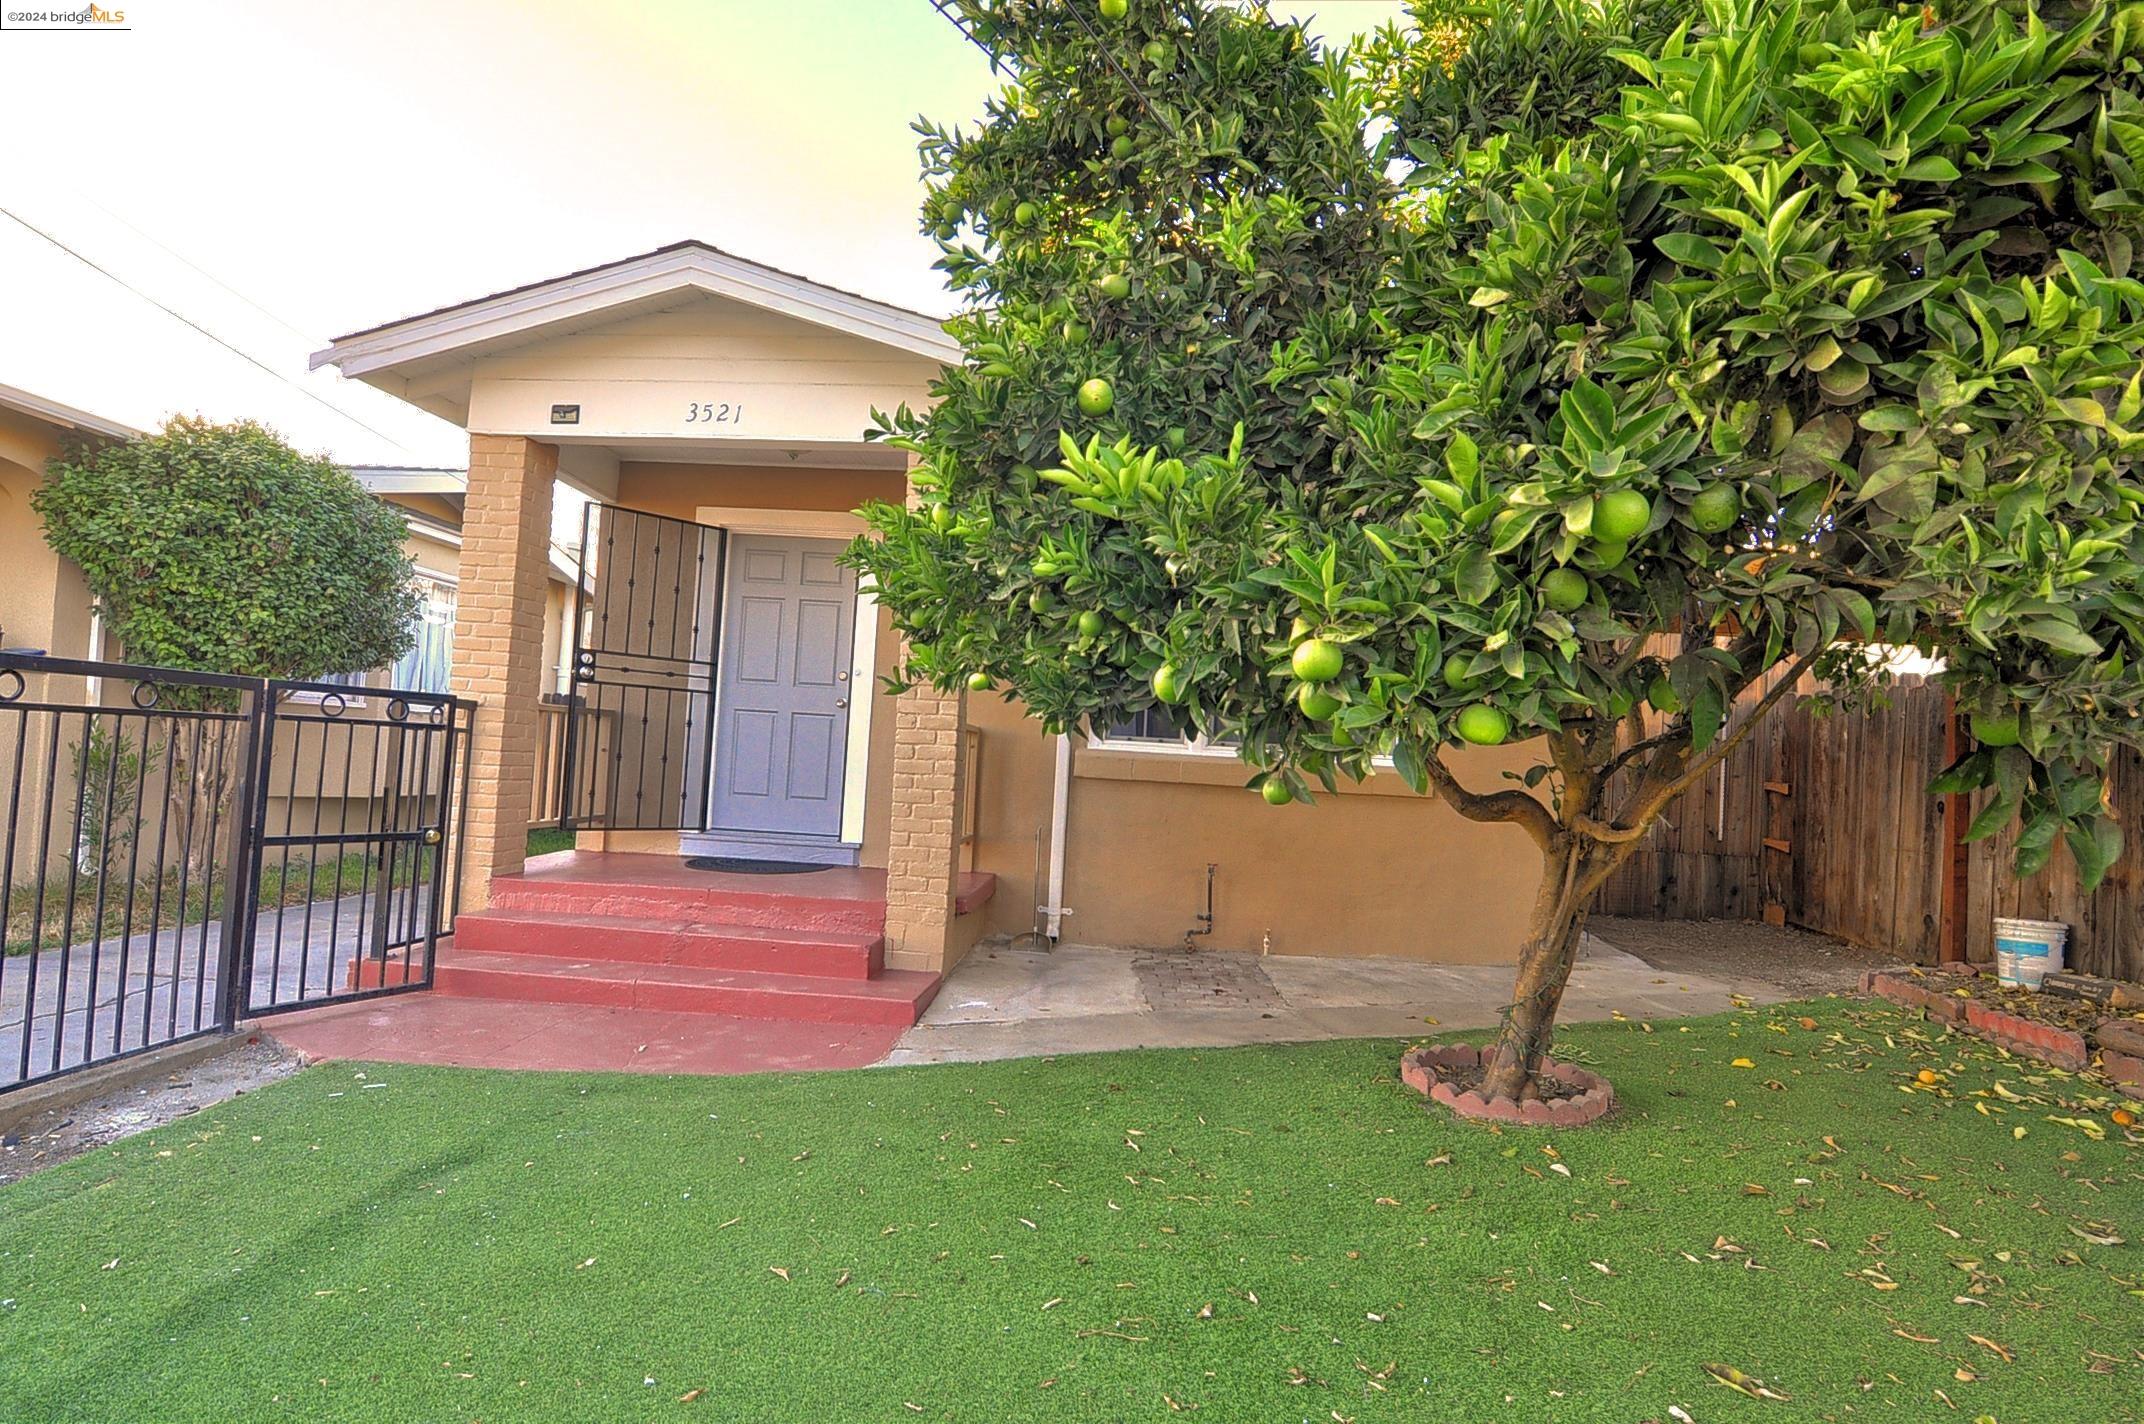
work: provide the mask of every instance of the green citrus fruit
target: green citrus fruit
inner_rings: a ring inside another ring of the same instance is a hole
[[[1158,67],[1165,65],[1170,61],[1174,50],[1166,40],[1157,39],[1151,41],[1143,47],[1142,54],[1151,66]]]
[[[1971,731],[1978,742],[1985,746],[2002,747],[2017,745],[2021,737],[2021,717],[2014,711],[1998,715],[1975,713],[1970,720]]]
[[[1305,685],[1298,693],[1298,706],[1304,716],[1310,720],[1320,722],[1329,721],[1340,709],[1342,705],[1339,699],[1316,687]]]
[[[992,678],[985,672],[977,671],[970,674],[967,680],[968,689],[975,692],[985,692],[991,690],[993,683]]]
[[[1584,575],[1571,568],[1556,568],[1543,577],[1540,588],[1544,600],[1552,610],[1567,614],[1573,612],[1585,604],[1590,594],[1590,586]]]
[[[1321,638],[1309,638],[1298,644],[1291,655],[1291,667],[1296,676],[1307,683],[1321,683],[1330,681],[1339,676],[1343,667],[1343,655],[1338,645]]]
[[[1691,525],[1703,534],[1720,534],[1733,527],[1740,517],[1741,501],[1739,493],[1733,486],[1722,483],[1707,486],[1694,497],[1688,510]]]
[[[1651,506],[1646,497],[1637,491],[1625,489],[1612,491],[1597,498],[1592,511],[1591,532],[1594,540],[1603,543],[1627,542],[1644,531],[1651,519]]]
[[[1048,613],[1054,605],[1054,601],[1048,590],[1036,589],[1029,594],[1028,603],[1031,612],[1039,615]]]
[[[1183,684],[1181,671],[1172,663],[1164,663],[1156,669],[1151,678],[1151,688],[1157,699],[1163,703],[1172,704],[1181,701],[1186,690]]]
[[[1683,700],[1664,672],[1652,678],[1647,690],[1647,701],[1658,713],[1671,716],[1683,711]]]
[[[1074,319],[1063,322],[1061,334],[1067,346],[1076,347],[1083,346],[1089,338],[1090,328],[1083,322]]]
[[[1478,681],[1465,671],[1465,659],[1456,653],[1446,658],[1443,667],[1443,677],[1447,686],[1458,691],[1467,691],[1474,687]]]
[[[1083,414],[1096,417],[1108,414],[1113,409],[1114,401],[1113,387],[1107,379],[1093,378],[1082,383],[1077,392],[1078,407]]]
[[[1020,226],[1028,226],[1034,222],[1038,214],[1038,209],[1032,201],[1023,200],[1016,205],[1013,215],[1015,223]]]
[[[1457,722],[1457,729],[1461,738],[1471,744],[1489,746],[1501,744],[1506,738],[1510,729],[1509,719],[1500,709],[1485,703],[1478,703],[1469,706],[1461,712]]]
[[[1098,0],[1098,11],[1102,18],[1113,21],[1125,19],[1129,9],[1129,0]]]
[[[1130,279],[1122,272],[1111,272],[1098,279],[1095,284],[1098,291],[1106,298],[1121,300],[1130,294]]]
[[[1077,628],[1081,637],[1091,639],[1101,636],[1106,626],[1103,614],[1094,610],[1085,610],[1080,613],[1077,620]]]
[[[1267,804],[1275,806],[1286,805],[1294,799],[1293,793],[1282,778],[1276,775],[1267,778],[1260,787],[1260,793]]]
[[[1111,155],[1119,161],[1128,160],[1136,150],[1136,142],[1130,135],[1121,135],[1113,140],[1111,146]]]
[[[1111,115],[1105,122],[1105,132],[1112,137],[1123,135],[1129,132],[1130,125],[1128,120],[1119,115]]]
[[[1580,552],[1581,560],[1589,563],[1603,573],[1620,566],[1628,556],[1628,544],[1621,541],[1594,543]]]

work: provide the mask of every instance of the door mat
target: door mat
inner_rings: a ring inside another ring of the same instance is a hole
[[[762,860],[721,856],[700,856],[687,858],[685,864],[687,868],[695,870],[748,874],[782,875],[806,873],[836,868],[820,864],[788,861]]]

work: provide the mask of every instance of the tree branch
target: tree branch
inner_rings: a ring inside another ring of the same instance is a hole
[[[1614,824],[1598,826],[1588,832],[1595,839],[1610,843],[1630,841],[1642,836],[1663,809],[1740,745],[1778,702],[1786,696],[1823,651],[1820,647],[1796,660],[1763,696],[1744,719],[1684,767],[1680,774],[1634,793],[1631,802],[1619,813]]]
[[[1554,843],[1558,828],[1548,809],[1528,793],[1516,789],[1479,794],[1463,787],[1435,753],[1424,759],[1425,770],[1439,797],[1465,818],[1478,822],[1508,822],[1518,824],[1544,851]]]

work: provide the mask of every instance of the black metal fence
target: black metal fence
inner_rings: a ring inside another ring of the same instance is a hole
[[[0,652],[0,1072],[0,1091],[229,1027],[262,1013],[428,986],[438,937],[450,932],[456,907],[463,754],[473,705],[441,694],[234,677]]]

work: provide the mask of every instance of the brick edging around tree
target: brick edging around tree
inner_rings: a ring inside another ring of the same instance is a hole
[[[1401,1082],[1463,1117],[1481,1121],[1536,1126],[1579,1127],[1599,1119],[1614,1108],[1614,1091],[1606,1079],[1586,1069],[1545,1059],[1540,1074],[1583,1090],[1575,1096],[1552,1100],[1487,1099],[1476,1090],[1461,1091],[1439,1077],[1438,1069],[1478,1068],[1487,1049],[1465,1044],[1420,1045],[1404,1053],[1401,1062]]]

